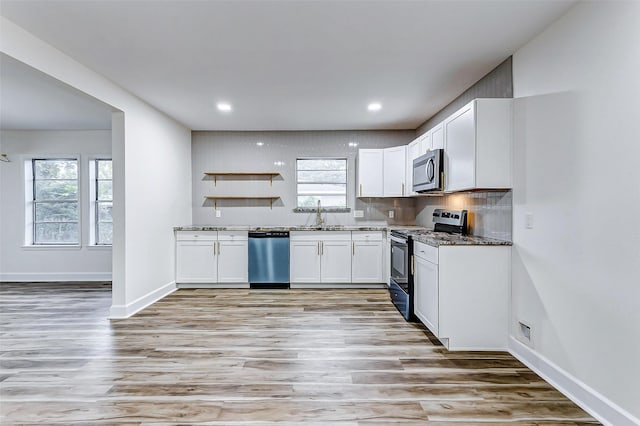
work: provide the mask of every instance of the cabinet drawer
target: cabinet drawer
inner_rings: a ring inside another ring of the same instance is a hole
[[[414,256],[419,257],[432,263],[438,264],[438,255],[439,251],[437,247],[434,247],[414,240]]]
[[[352,241],[383,241],[383,231],[352,231]]]
[[[176,231],[176,241],[187,241],[200,240],[209,241],[217,239],[217,231]]]
[[[241,241],[248,240],[248,231],[218,231],[218,241]]]
[[[290,239],[294,241],[351,241],[351,231],[290,231]]]

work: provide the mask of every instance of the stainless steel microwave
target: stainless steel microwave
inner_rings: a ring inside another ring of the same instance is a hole
[[[425,154],[413,160],[413,191],[421,193],[431,191],[443,190],[444,176],[443,163],[443,149],[430,150]]]

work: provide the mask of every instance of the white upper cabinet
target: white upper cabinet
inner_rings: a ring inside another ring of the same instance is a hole
[[[430,130],[431,138],[431,150],[440,149],[444,149],[445,142],[444,133],[444,124],[440,123],[434,127]]]
[[[358,185],[356,192],[358,197],[380,197],[384,196],[384,185],[383,170],[384,154],[383,149],[360,149],[358,152],[358,163],[357,167],[358,177]]]
[[[504,189],[512,187],[511,177],[512,99],[475,99],[444,120],[445,176],[445,191],[449,192],[474,189]]]
[[[406,177],[405,179],[406,183],[405,195],[411,196],[418,194],[413,191],[413,160],[422,154],[421,149],[421,138],[417,138],[407,146],[407,150]]]
[[[432,149],[432,138],[431,131],[429,131],[419,137],[420,143],[420,153],[421,155]]]
[[[383,150],[383,165],[384,197],[402,197],[406,195],[406,171],[406,145],[389,148]]]

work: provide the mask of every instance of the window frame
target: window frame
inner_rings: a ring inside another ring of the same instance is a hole
[[[30,246],[37,247],[76,247],[81,246],[82,238],[82,221],[81,214],[82,210],[81,203],[81,166],[79,157],[75,156],[61,155],[60,156],[42,157],[34,157],[29,159],[30,169],[30,189],[31,193],[29,199],[31,212],[30,229]],[[48,179],[36,178],[36,161],[74,161],[76,164],[76,198],[73,200],[38,200],[36,185],[38,181],[72,180],[70,179]],[[73,242],[63,242],[59,241],[51,242],[38,242],[36,236],[36,228],[39,223],[75,223],[77,227],[77,240]],[[63,221],[59,222],[43,221],[38,222],[36,218],[37,204],[60,203],[72,203],[76,203],[77,221]]]
[[[91,220],[89,225],[91,229],[90,236],[90,246],[95,247],[112,247],[113,243],[104,243],[99,241],[99,227],[100,223],[109,223],[113,224],[113,217],[111,222],[107,222],[101,221],[99,216],[100,210],[99,208],[101,203],[110,203],[113,207],[113,192],[111,200],[99,200],[99,181],[112,181],[112,192],[113,190],[113,159],[106,157],[94,157],[89,160],[90,180],[90,214]],[[99,161],[111,161],[112,167],[112,172],[111,179],[99,179]],[[113,240],[113,225],[112,226],[112,242]]]
[[[321,205],[321,211],[349,211],[349,162],[348,157],[336,156],[321,156],[317,157],[296,157],[295,174],[295,186],[296,207],[294,210],[303,212],[317,209],[317,207],[301,206],[298,204],[300,195],[299,190],[299,186],[301,183],[298,179],[299,165],[299,160],[337,160],[344,161],[345,167],[344,171],[345,179],[344,185],[345,187],[344,196],[345,202],[344,206],[325,206]],[[324,182],[318,181],[316,182],[303,182],[303,183],[320,184],[336,184],[336,182]],[[327,169],[325,170],[316,170],[319,171],[343,171],[341,170]],[[311,194],[314,195],[323,195],[321,194]],[[336,196],[343,196],[341,194]]]

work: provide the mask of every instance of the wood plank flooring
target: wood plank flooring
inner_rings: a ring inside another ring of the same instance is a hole
[[[114,321],[106,320],[111,301],[110,286],[90,284],[4,284],[0,284],[0,424],[77,424],[158,425],[183,424],[234,425],[388,425],[489,425],[493,424],[560,425],[598,424],[595,420],[507,353],[447,352],[422,325],[405,322],[392,305],[385,290],[179,290],[130,319]]]

